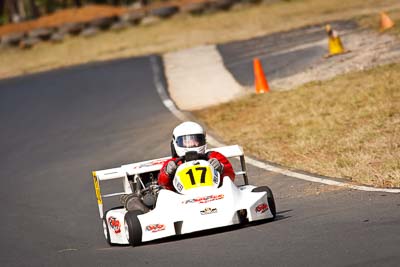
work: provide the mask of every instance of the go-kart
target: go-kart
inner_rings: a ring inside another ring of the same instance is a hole
[[[266,186],[257,187],[248,184],[248,180],[244,155],[241,147],[236,145],[211,149],[221,153],[228,158],[239,157],[241,170],[234,172],[237,176],[242,174],[244,185],[236,186],[229,177],[221,177],[219,172],[214,169],[204,156],[196,153],[189,153],[176,160],[183,162],[177,168],[173,182],[176,192],[162,188],[157,183],[157,177],[163,163],[171,157],[162,158],[125,165],[118,168],[97,171],[93,172],[94,185],[99,209],[100,217],[103,222],[104,235],[109,245],[122,244],[139,245],[144,242],[167,237],[260,220],[274,219],[276,215],[275,201],[271,189]],[[100,182],[122,180],[123,192],[102,194],[100,190]],[[115,197],[119,196],[122,206],[113,207],[103,212],[103,198]]]

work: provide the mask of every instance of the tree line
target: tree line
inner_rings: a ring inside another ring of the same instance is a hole
[[[11,23],[15,23],[23,21],[37,18],[43,15],[49,14],[55,11],[55,10],[72,7],[80,7],[86,4],[108,4],[117,6],[118,5],[127,5],[131,4],[135,2],[139,2],[143,4],[147,4],[147,0],[0,0],[0,24]]]

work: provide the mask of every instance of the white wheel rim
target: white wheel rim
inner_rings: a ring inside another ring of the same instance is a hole
[[[129,228],[127,223],[125,219],[124,221],[124,227],[126,239],[127,239],[129,243],[130,240],[129,239]]]
[[[105,220],[103,220],[103,232],[106,240],[108,240],[107,229],[107,225]]]

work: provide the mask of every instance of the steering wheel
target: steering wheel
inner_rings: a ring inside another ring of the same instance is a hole
[[[174,162],[178,165],[179,162],[183,162],[197,160],[208,160],[208,158],[207,154],[201,153],[201,154],[195,151],[189,151],[184,154],[186,155],[181,156],[174,160]]]

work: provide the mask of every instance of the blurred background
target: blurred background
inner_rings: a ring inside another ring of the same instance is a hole
[[[145,5],[150,1],[146,0],[78,0],[12,0],[0,0],[0,24],[19,22],[37,18],[41,16],[49,14],[57,10],[72,7],[81,7],[86,4],[107,4],[116,6],[123,5],[127,6],[134,4]]]

